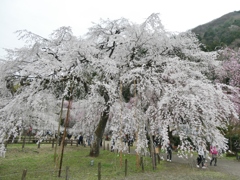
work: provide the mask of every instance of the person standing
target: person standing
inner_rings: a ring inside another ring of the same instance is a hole
[[[86,142],[88,143],[88,146],[91,146],[91,136],[89,136],[91,135],[87,136]]]
[[[167,161],[171,162],[172,160],[172,149],[173,149],[171,144],[170,141],[169,141],[167,145]]]
[[[203,142],[200,142],[199,146],[198,147],[198,151],[197,166],[199,169],[200,165],[201,164],[202,164],[202,168],[205,168],[204,163],[204,149]]]
[[[80,134],[78,142],[79,145],[83,145],[83,136],[84,135]]]
[[[115,152],[114,151],[115,142],[113,138],[112,137],[111,148],[111,152]]]
[[[217,145],[215,146],[211,146],[210,149],[210,153],[212,154],[212,158],[210,162],[210,166],[211,166],[213,161],[215,162],[214,166],[217,166],[217,162],[218,150],[218,146]]]
[[[203,152],[204,150],[203,161],[202,159],[203,163],[202,166],[203,164],[202,168],[206,168],[207,167],[206,162],[207,162],[206,157],[207,159],[207,153],[206,144],[203,144]]]

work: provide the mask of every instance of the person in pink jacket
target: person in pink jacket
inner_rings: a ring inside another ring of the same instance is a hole
[[[211,166],[213,161],[215,161],[214,167],[215,166],[217,166],[217,162],[218,150],[218,146],[217,145],[215,146],[211,146],[210,149],[210,153],[212,154],[212,158],[210,162],[210,166]]]

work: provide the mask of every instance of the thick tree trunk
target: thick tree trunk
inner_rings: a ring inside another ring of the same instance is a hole
[[[106,108],[103,112],[103,113],[99,122],[97,128],[94,133],[93,135],[94,137],[93,141],[91,145],[90,154],[91,157],[98,157],[100,152],[100,143],[102,139],[109,116],[109,113],[110,105],[108,104],[109,100],[109,96],[107,91],[103,85],[99,90],[100,95],[103,96],[104,99],[106,104]]]
[[[100,143],[102,139],[103,135],[109,115],[109,108],[107,108],[103,113],[103,115],[102,115],[99,123],[96,130],[95,129],[94,135],[94,139],[91,145],[90,154],[91,157],[98,157],[100,152]]]
[[[156,162],[155,149],[153,143],[153,137],[151,133],[149,134],[150,136],[150,143],[151,151],[150,151],[152,159],[152,164],[153,170],[156,170]]]

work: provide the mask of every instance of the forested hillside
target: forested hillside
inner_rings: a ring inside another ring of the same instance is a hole
[[[192,29],[193,32],[196,33],[199,39],[202,43],[206,45],[206,47],[203,47],[203,50],[208,51],[212,51],[221,47],[227,46],[232,48],[239,47],[240,47],[240,11],[235,11],[230,13],[229,13],[208,23],[201,25],[197,26],[197,27]]]

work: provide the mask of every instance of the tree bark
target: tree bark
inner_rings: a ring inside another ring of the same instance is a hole
[[[103,115],[102,115],[99,123],[96,130],[95,129],[94,136],[94,140],[91,145],[90,152],[90,156],[93,157],[98,157],[100,152],[100,143],[102,139],[103,135],[106,125],[107,122],[109,117],[109,106],[103,113]]]
[[[94,133],[94,135],[93,133],[94,139],[91,145],[90,152],[90,156],[93,157],[98,157],[100,152],[100,143],[102,139],[109,116],[109,113],[110,105],[108,104],[109,98],[108,94],[105,88],[106,87],[101,87],[100,92],[100,93],[104,98],[106,104],[106,108],[103,112],[100,120],[98,124],[97,128]]]
[[[151,151],[150,151],[152,159],[152,164],[153,170],[156,170],[156,159],[155,152],[155,148],[153,144],[153,138],[152,133],[149,133],[150,139],[150,143]]]

